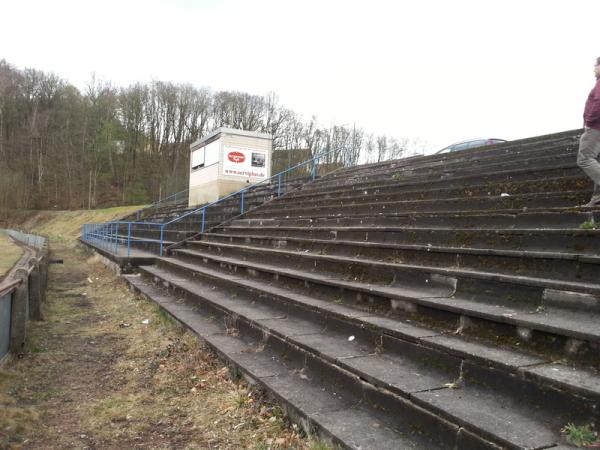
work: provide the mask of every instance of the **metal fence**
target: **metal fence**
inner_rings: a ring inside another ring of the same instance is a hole
[[[17,354],[24,352],[26,332],[26,323],[29,319],[42,320],[41,306],[44,301],[47,283],[48,261],[47,257],[48,251],[48,243],[46,238],[14,230],[4,230],[0,230],[26,246],[25,250],[30,254],[22,258],[5,279],[0,282],[0,361],[10,352]]]
[[[20,242],[25,245],[39,250],[43,249],[47,242],[46,238],[41,236],[25,233],[21,231],[10,229],[0,229],[0,232],[3,232],[10,236],[15,240]]]

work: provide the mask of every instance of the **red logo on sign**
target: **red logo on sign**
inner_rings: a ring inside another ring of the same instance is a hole
[[[241,163],[245,161],[245,156],[242,152],[233,151],[227,154],[228,158],[231,162],[237,163]]]

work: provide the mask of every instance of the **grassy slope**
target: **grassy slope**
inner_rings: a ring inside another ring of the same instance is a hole
[[[14,227],[47,236],[54,242],[74,242],[80,234],[82,225],[88,223],[93,223],[102,222],[119,219],[126,215],[143,207],[139,205],[133,206],[117,207],[104,209],[92,210],[58,211],[33,211],[31,210],[15,212],[12,211],[6,212],[4,217],[0,217],[0,226],[8,228]]]
[[[14,265],[19,259],[23,253],[23,250],[12,241],[6,234],[0,233],[0,281],[6,274]]]

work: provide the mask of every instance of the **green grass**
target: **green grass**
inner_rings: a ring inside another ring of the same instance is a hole
[[[0,279],[18,262],[24,251],[17,245],[5,234],[0,232]]]
[[[591,425],[587,425],[577,426],[572,423],[568,423],[561,431],[565,436],[568,443],[575,445],[579,447],[587,446],[591,444],[596,442],[598,436],[597,432],[593,431]]]
[[[309,445],[309,450],[331,450],[334,448],[326,442],[321,440],[313,440]]]
[[[580,226],[580,228],[586,230],[593,230],[598,229],[598,225],[593,219],[583,222]]]

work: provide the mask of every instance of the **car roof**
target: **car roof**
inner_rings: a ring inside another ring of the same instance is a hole
[[[472,142],[477,141],[486,140],[484,141],[493,140],[497,140],[505,142],[507,142],[507,140],[498,138],[488,138],[483,137],[479,138],[474,138],[462,141],[455,142],[441,149],[442,150],[458,145]]]
[[[495,138],[484,137],[480,137],[478,138],[474,138],[461,141],[453,143],[454,144],[449,145],[446,147],[444,148],[452,147],[452,146],[461,144],[468,143],[475,141],[486,140],[486,141],[491,140],[497,140],[506,141],[505,139]]]

